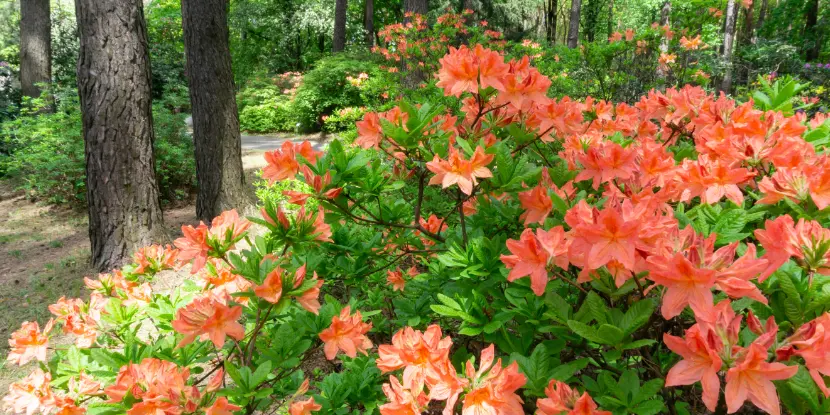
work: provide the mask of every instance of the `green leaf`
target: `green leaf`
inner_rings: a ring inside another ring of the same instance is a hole
[[[99,402],[95,402],[87,405],[87,415],[115,415],[124,414],[127,408],[125,408],[122,404]]]
[[[573,377],[576,372],[586,368],[590,360],[586,358],[581,358],[558,366],[550,373],[549,377],[563,382],[567,382],[571,378]]]
[[[655,302],[649,298],[645,298],[633,303],[626,312],[619,326],[626,335],[630,335],[649,321],[656,308]]]
[[[608,324],[602,324],[599,328],[597,333],[599,337],[606,341],[604,344],[613,345],[619,344],[625,336],[624,332],[619,328],[615,326]]]
[[[656,341],[652,339],[641,339],[625,344],[621,347],[623,351],[624,350],[628,350],[635,349],[646,346],[649,346],[656,343]]]
[[[581,322],[574,320],[569,320],[567,323],[570,329],[576,334],[590,341],[601,344],[607,344],[605,339],[598,334],[596,329]]]
[[[732,242],[741,239],[740,231],[746,226],[747,220],[747,213],[742,209],[733,209],[725,212],[720,215],[711,230],[711,232],[717,234],[717,243],[724,244]]]

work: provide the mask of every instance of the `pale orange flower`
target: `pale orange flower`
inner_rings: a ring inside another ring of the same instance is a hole
[[[799,327],[793,335],[786,339],[785,343],[776,352],[780,360],[786,360],[793,355],[797,355],[803,358],[811,376],[826,397],[830,397],[830,391],[823,376],[830,375],[830,331],[830,313],[826,313]]]
[[[137,266],[133,272],[136,274],[154,274],[164,270],[175,268],[177,263],[178,250],[173,248],[169,245],[164,246],[158,245],[151,245],[138,249],[133,256],[133,261]]]
[[[423,332],[406,327],[393,334],[391,345],[380,345],[378,349],[379,358],[375,361],[378,367],[384,373],[404,368],[403,378],[404,384],[408,389],[421,390],[430,370],[440,365],[442,361],[448,360],[452,341],[449,336],[443,338],[440,326],[432,324]],[[436,386],[432,383],[430,387]]]
[[[204,223],[200,222],[199,226],[195,228],[192,225],[182,226],[183,237],[175,240],[174,243],[179,250],[179,260],[184,261],[193,260],[191,273],[195,273],[203,267],[207,261],[208,255],[210,248],[207,243],[208,233],[208,228]]]
[[[647,262],[649,271],[648,278],[658,284],[667,288],[663,298],[661,311],[664,318],[668,320],[680,314],[688,304],[695,313],[699,314],[712,306],[713,302],[713,295],[711,290],[714,286],[717,277],[714,270],[698,268],[683,255],[678,253],[669,258],[661,257],[649,257]]]
[[[394,291],[403,291],[405,287],[406,281],[403,273],[399,267],[395,271],[387,270],[387,280],[388,284],[392,286]],[[413,278],[419,274],[415,268],[416,267],[410,267],[407,271],[407,275],[411,278]]]
[[[576,415],[611,415],[611,411],[601,411],[590,395],[585,391],[581,396],[578,391],[570,388],[567,384],[555,380],[551,380],[545,391],[546,398],[537,400],[538,415],[555,415],[559,414]]]
[[[312,397],[306,400],[293,402],[289,408],[289,415],[309,415],[313,412],[319,411],[323,407],[319,404],[315,403],[314,398]]]
[[[381,415],[421,415],[427,407],[429,399],[421,390],[414,391],[404,387],[395,376],[390,376],[390,382],[383,385],[382,389],[389,402],[379,407]]]
[[[475,370],[471,361],[467,361],[465,369],[467,377],[471,380],[471,389],[465,396],[463,402],[462,415],[519,415],[524,414],[522,400],[515,392],[527,382],[526,377],[518,371],[518,364],[514,361],[504,369],[500,359],[494,363],[494,346],[491,345],[481,352],[478,371]]]
[[[445,95],[452,95],[458,97],[465,92],[478,93],[479,87],[484,90],[488,87],[493,87],[500,90],[504,89],[501,79],[507,74],[509,67],[504,61],[503,57],[496,52],[478,45],[472,50],[463,45],[457,49],[451,46],[449,53],[439,60],[441,66],[437,75],[438,81],[437,86],[444,89]]]
[[[348,356],[352,358],[356,357],[358,352],[368,355],[368,350],[373,346],[371,341],[365,335],[372,327],[372,323],[363,323],[361,313],[357,310],[354,315],[350,314],[350,306],[346,305],[341,311],[339,315],[332,318],[332,322],[330,326],[319,334],[319,338],[324,342],[324,349],[325,355],[328,360],[333,360],[340,349]]]
[[[722,362],[713,340],[701,333],[700,327],[696,324],[686,331],[685,340],[665,332],[663,340],[668,348],[679,355],[684,359],[671,368],[666,379],[666,387],[685,385],[690,385],[700,381],[703,389],[703,401],[709,411],[715,411],[720,391],[720,381],[718,374],[722,366]]]
[[[278,266],[268,274],[262,284],[255,287],[254,292],[257,296],[273,304],[277,304],[281,298],[282,294],[282,275],[284,271]]]
[[[743,406],[744,402],[748,399],[759,408],[772,415],[780,415],[780,406],[773,380],[783,380],[794,376],[798,370],[798,366],[788,366],[781,363],[767,363],[767,351],[769,344],[763,345],[760,341],[764,335],[751,344],[746,352],[726,374],[725,399],[729,413],[734,413]]]
[[[486,167],[493,159],[495,155],[489,154],[485,154],[483,148],[477,147],[472,157],[468,160],[464,159],[462,155],[453,147],[451,147],[447,161],[442,159],[436,154],[431,162],[427,162],[427,168],[435,174],[429,182],[430,185],[441,184],[444,189],[457,183],[462,192],[468,195],[472,194],[473,187],[477,184],[477,178],[487,178],[492,177],[491,171]]]
[[[267,180],[272,184],[277,181],[280,181],[294,177],[299,172],[299,163],[295,155],[299,154],[309,162],[314,164],[321,153],[314,150],[310,143],[306,141],[299,145],[295,144],[290,141],[285,141],[279,149],[270,152],[266,152],[264,156],[268,165],[262,169],[262,177]]]
[[[506,244],[512,255],[502,255],[500,259],[510,271],[507,278],[511,282],[528,275],[531,282],[531,288],[536,295],[540,296],[544,294],[549,277],[547,266],[555,265],[561,268],[567,268],[568,262],[567,256],[569,244],[565,237],[563,226],[557,226],[546,231],[540,228],[536,230],[536,234],[530,229],[525,229],[518,240],[508,240]]]
[[[53,325],[53,320],[49,320],[41,333],[38,322],[24,322],[19,329],[12,334],[8,342],[10,347],[7,360],[20,366],[24,365],[34,359],[45,363],[49,339],[48,335]]]
[[[192,342],[198,337],[203,341],[209,339],[218,348],[223,347],[227,335],[239,341],[244,337],[245,331],[243,326],[236,321],[242,316],[242,306],[229,307],[211,295],[195,298],[191,303],[177,311],[176,318],[172,323],[173,328],[184,336],[178,346],[179,348]]]
[[[680,43],[683,48],[687,50],[695,50],[699,49],[702,42],[700,36],[700,34],[690,39],[685,36],[681,36]]]
[[[205,409],[205,415],[233,415],[235,411],[242,409],[241,407],[233,404],[229,403],[227,398],[223,396],[218,398],[211,406]],[[295,415],[292,411],[291,415]]]
[[[51,410],[54,399],[54,396],[50,386],[51,379],[51,375],[42,371],[40,368],[36,368],[33,372],[23,379],[10,385],[9,386],[8,394],[2,399],[6,408],[15,414],[21,414],[32,415],[38,412],[47,413]]]
[[[552,200],[548,194],[548,190],[540,184],[531,189],[517,194],[522,206],[525,210],[520,217],[524,222],[525,225],[536,223],[542,225],[552,209]]]

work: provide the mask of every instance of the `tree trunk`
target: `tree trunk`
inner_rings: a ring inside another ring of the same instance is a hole
[[[607,35],[610,39],[614,30],[613,20],[614,12],[614,0],[609,0],[608,13],[607,31]]]
[[[49,0],[20,0],[20,79],[23,96],[36,97],[40,96],[40,88],[35,84],[42,83],[49,83],[51,79],[51,37],[50,4]]]
[[[154,172],[153,142],[154,138],[151,105],[150,70],[147,34],[141,0],[75,0],[80,45],[77,74],[85,144],[86,174],[92,265],[102,272],[119,266],[138,248],[159,240],[164,237],[162,213],[159,203],[159,193]]]
[[[805,33],[806,61],[813,61],[818,59],[821,50],[820,33],[818,33],[817,24],[819,5],[819,0],[808,0],[805,11],[806,15]]]
[[[346,24],[347,0],[336,0],[335,7],[335,14],[334,27],[332,51],[333,53],[341,52],[345,49],[346,37]]]
[[[735,0],[728,0],[727,5],[724,34],[723,51],[722,60],[725,65],[724,76],[721,84],[720,91],[727,93],[731,91],[733,70],[732,59],[734,50],[736,23],[737,6]]]
[[[422,15],[426,15],[428,12],[428,0],[404,0],[403,4],[404,10],[405,15],[409,12]],[[405,24],[410,20],[406,17],[404,19]]]
[[[547,8],[546,11],[546,38],[550,44],[555,44],[556,38],[557,18],[558,0],[548,0],[546,3]]]
[[[374,0],[365,0],[364,17],[364,27],[366,32],[365,36],[365,40],[367,47],[371,48],[374,43]]]
[[[660,12],[660,26],[666,26],[670,24],[671,9],[672,5],[670,0],[664,2]],[[670,41],[666,36],[662,36],[661,41],[659,47],[660,54],[667,53],[669,49],[669,45]],[[666,71],[662,68],[658,66],[656,74],[657,74],[657,77],[664,80],[666,77]]]
[[[241,156],[241,142],[229,43],[229,34],[227,20],[228,0],[182,0],[181,6],[189,90],[192,108],[193,130],[198,187],[196,210],[199,220],[209,221],[226,209],[247,207],[251,201],[247,196]]]
[[[744,18],[744,24],[741,36],[741,44],[754,44],[754,34],[753,36],[754,28],[754,11],[755,5],[758,1],[753,1],[749,8],[745,9]]]
[[[581,0],[572,0],[570,15],[569,28],[567,41],[568,47],[572,49],[577,47],[579,35],[579,31],[581,8]]]
[[[757,23],[757,30],[760,30],[762,29],[766,16],[766,14],[768,10],[768,0],[762,0]],[[757,36],[757,32],[756,30],[756,38]]]

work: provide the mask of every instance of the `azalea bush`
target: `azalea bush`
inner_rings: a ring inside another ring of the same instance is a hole
[[[130,265],[87,281],[89,300],[63,298],[49,309],[55,317],[43,325],[27,321],[12,336],[8,364],[34,365],[31,375],[11,385],[5,404],[12,413],[213,414],[245,413],[518,414],[616,414],[783,413],[822,414],[829,412],[830,296],[830,160],[825,153],[830,134],[827,117],[758,109],[753,102],[740,103],[693,86],[650,92],[634,105],[591,99],[547,98],[551,81],[523,59],[509,60],[487,48],[462,46],[441,59],[436,85],[454,105],[402,101],[389,111],[365,113],[352,146],[334,140],[324,154],[292,141],[267,154],[262,178],[281,190],[282,197],[264,197],[259,215],[243,219],[234,211],[225,212],[209,225],[185,226],[174,247],[150,246],[139,251]],[[191,275],[168,292],[154,287],[153,280],[178,268]],[[53,339],[62,332],[72,341]]]

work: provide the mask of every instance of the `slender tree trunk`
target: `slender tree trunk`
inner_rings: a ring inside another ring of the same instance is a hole
[[[150,68],[147,35],[141,0],[75,0],[80,46],[77,74],[85,144],[86,177],[92,264],[99,270],[104,271],[120,266],[136,249],[164,237],[162,213],[159,203],[159,193],[154,172],[153,142],[154,138],[151,107]]]
[[[346,37],[346,24],[347,0],[336,0],[335,7],[335,14],[334,27],[332,51],[333,53],[341,52],[345,49]]]
[[[567,42],[568,47],[572,49],[577,47],[578,43],[579,35],[579,31],[581,8],[581,0],[572,0],[570,14],[569,28]]]
[[[608,11],[607,32],[607,36],[610,38],[614,30],[613,20],[614,12],[614,0],[609,0]]]
[[[660,26],[665,26],[670,25],[671,9],[672,7],[671,0],[666,0],[661,8],[660,21]],[[663,35],[661,43],[659,48],[662,54],[668,52],[669,44],[669,39]]]
[[[737,5],[735,0],[728,0],[725,23],[722,62],[723,61],[725,65],[724,74],[720,90],[726,93],[730,92],[732,86],[733,64],[732,59],[734,50],[736,23]]]
[[[546,3],[547,7],[546,14],[546,38],[551,44],[555,44],[556,40],[556,32],[558,15],[557,14],[558,4],[558,0],[548,0]]]
[[[757,43],[758,32],[762,29],[765,20],[768,7],[768,0],[762,0],[755,32],[753,36],[752,43],[755,44]]]
[[[246,207],[251,201],[246,192],[245,181],[241,157],[241,142],[229,43],[229,33],[227,21],[228,0],[182,0],[181,5],[189,89],[192,109],[194,145],[199,188],[197,196],[196,213],[200,220],[209,221],[226,209]]]
[[[819,0],[808,0],[805,11],[806,24],[805,25],[805,34],[806,59],[808,61],[813,61],[818,59],[821,50],[820,33],[818,33],[817,24],[819,5]]]
[[[51,79],[51,37],[50,4],[49,0],[20,0],[20,79],[23,96],[38,97],[41,89],[35,84],[42,83],[49,83]]]
[[[412,65],[405,58],[401,58],[401,67],[405,74],[403,78],[403,84],[405,88],[413,89],[417,87],[420,83],[426,79],[427,75],[416,65]],[[428,4],[427,0],[404,0],[403,4],[404,8],[404,23],[410,22],[409,14],[413,14],[426,15],[428,12]]]
[[[745,9],[744,18],[744,24],[741,36],[741,44],[754,44],[754,34],[753,36],[754,28],[754,9],[757,1],[753,1],[749,8]]]
[[[365,0],[364,17],[364,27],[366,32],[365,39],[366,44],[370,49],[374,43],[374,0]]]

